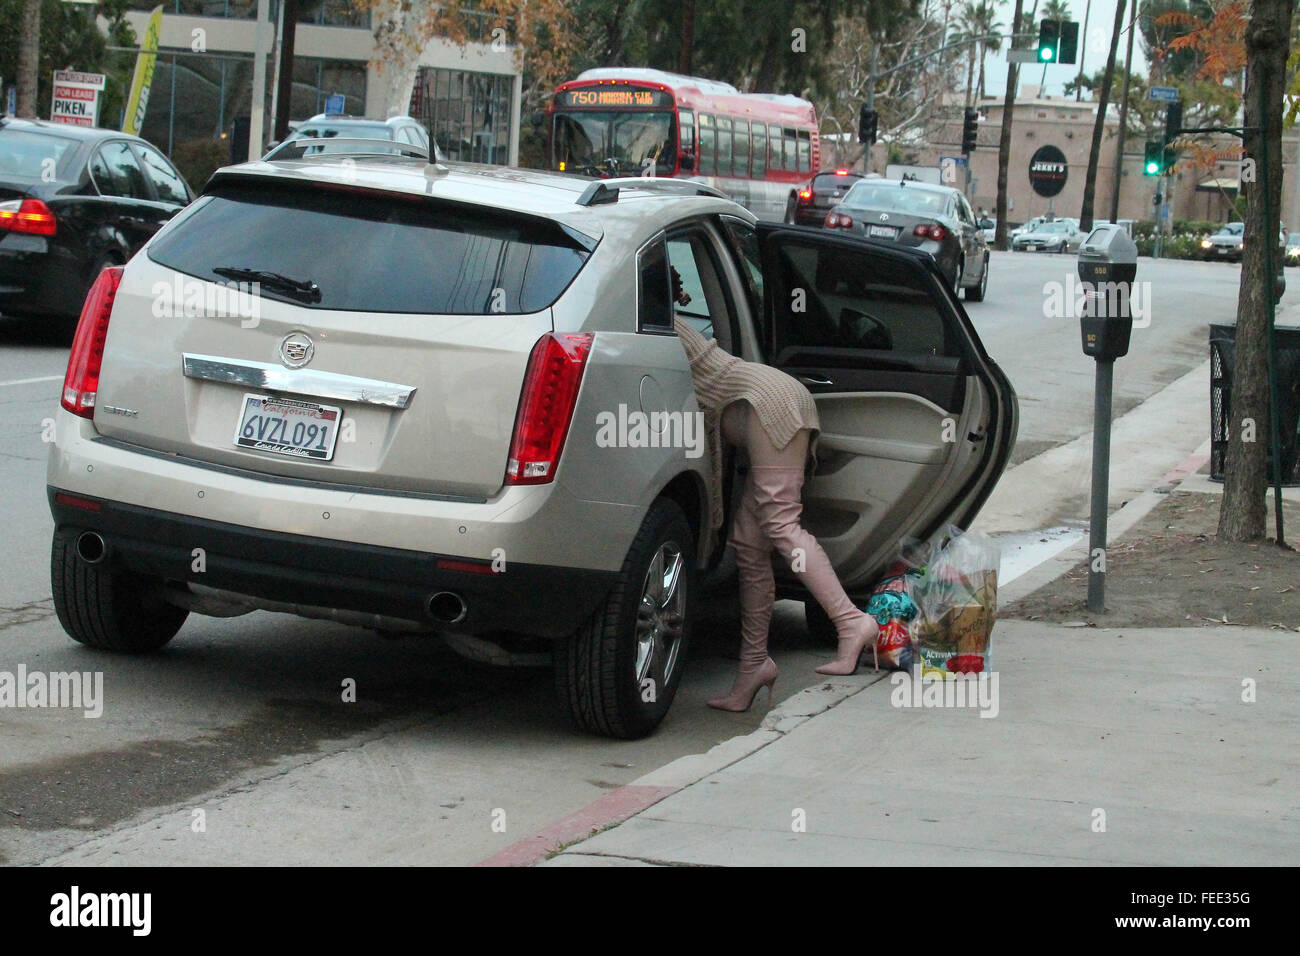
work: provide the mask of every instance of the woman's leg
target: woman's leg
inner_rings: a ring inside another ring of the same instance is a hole
[[[801,527],[802,493],[809,438],[809,432],[802,429],[784,449],[775,449],[757,417],[745,402],[746,410],[744,444],[749,454],[751,466],[746,488],[752,481],[755,510],[761,530],[824,610],[836,628],[839,639],[839,653],[836,660],[816,669],[821,673],[837,675],[851,674],[857,667],[858,657],[869,641],[873,644],[878,629],[875,620],[855,606],[844,590],[824,551],[814,536]]]
[[[771,689],[777,675],[776,665],[767,655],[767,642],[775,595],[775,584],[771,561],[771,544],[763,532],[755,508],[755,498],[751,481],[747,479],[734,515],[729,543],[734,551],[738,572],[741,615],[741,642],[738,671],[729,695],[707,701],[710,707],[737,712],[747,710],[759,688],[766,685]]]

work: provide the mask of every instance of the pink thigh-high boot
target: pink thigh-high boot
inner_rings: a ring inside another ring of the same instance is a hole
[[[713,708],[738,712],[747,710],[760,689],[765,686],[769,689],[769,706],[778,670],[767,653],[768,634],[775,594],[775,584],[771,561],[772,544],[763,533],[757,510],[751,472],[745,483],[733,520],[729,542],[734,552],[738,571],[741,612],[741,642],[739,667],[730,695],[709,700],[708,705]]]
[[[739,402],[728,408],[722,424],[727,441],[739,444],[742,437],[752,465],[745,486],[745,503],[750,505],[763,537],[780,553],[835,626],[840,641],[836,659],[816,669],[819,674],[846,675],[855,672],[860,655],[869,642],[874,654],[878,627],[874,619],[854,605],[843,588],[818,540],[801,526],[802,508],[801,492],[804,482],[809,438],[807,430],[799,432],[784,450],[775,448],[748,403]],[[765,657],[767,621],[770,617],[774,591],[769,562],[767,566],[767,581],[753,580],[764,588],[746,597],[746,579],[741,576],[742,610],[767,600],[766,619],[762,620]],[[742,533],[751,534],[747,524],[741,524]],[[737,549],[738,568],[742,561]]]

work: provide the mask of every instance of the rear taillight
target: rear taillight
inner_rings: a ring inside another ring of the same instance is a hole
[[[939,241],[941,241],[947,237],[948,232],[942,225],[936,224],[918,224],[914,229],[914,235]]]
[[[61,403],[63,407],[74,414],[88,419],[93,418],[103,354],[110,316],[123,271],[122,266],[111,266],[102,270],[88,292],[71,348]]]
[[[806,201],[812,199],[812,190],[806,189],[799,192],[799,198]]]
[[[57,222],[55,215],[45,203],[36,199],[9,200],[0,204],[0,229],[14,232],[48,236],[56,235]]]
[[[841,214],[832,212],[827,215],[824,222],[825,226],[831,228],[851,228],[853,224],[851,217]]]
[[[550,482],[555,475],[571,421],[586,362],[594,337],[591,333],[548,333],[536,343],[530,356],[511,443],[506,474],[506,484],[538,484]]]

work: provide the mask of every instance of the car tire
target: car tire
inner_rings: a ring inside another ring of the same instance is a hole
[[[965,291],[965,300],[969,302],[980,302],[984,300],[987,291],[988,277],[990,258],[987,252],[984,258],[982,274],[978,286],[968,287]]]
[[[51,580],[53,602],[59,622],[74,641],[96,649],[133,654],[155,651],[169,642],[179,630],[188,616],[188,610],[165,602],[154,593],[161,583],[112,567],[108,559],[93,565],[78,556],[76,543],[79,532],[56,528],[52,539]]]
[[[607,737],[634,739],[646,736],[664,719],[679,685],[689,636],[695,570],[695,535],[681,507],[664,498],[655,500],[633,541],[612,588],[588,621],[574,634],[558,642],[554,650],[555,685],[558,698],[577,728]],[[671,585],[664,587],[664,575],[672,576]]]

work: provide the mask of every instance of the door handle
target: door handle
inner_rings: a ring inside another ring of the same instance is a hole
[[[833,381],[824,377],[812,375],[799,375],[797,379],[806,385],[826,387],[835,385]]]

